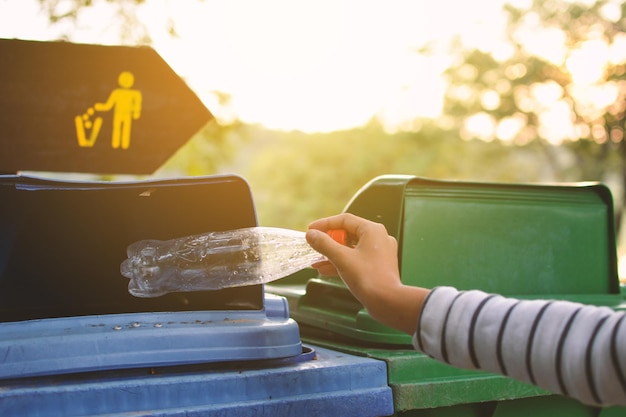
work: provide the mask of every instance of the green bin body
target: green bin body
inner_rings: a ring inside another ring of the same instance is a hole
[[[461,289],[476,289],[521,298],[539,298],[562,299],[620,309],[626,308],[617,273],[617,257],[613,205],[610,190],[598,183],[557,184],[551,185],[482,183],[432,180],[413,176],[388,176],[376,177],[363,187],[348,204],[345,211],[382,223],[398,241],[401,276],[405,284],[430,288],[446,284]],[[510,378],[485,372],[459,369],[437,361],[413,350],[410,337],[373,320],[337,277],[319,277],[314,270],[306,270],[268,286],[268,291],[285,296],[289,301],[292,317],[299,322],[303,339],[337,350],[384,360],[387,364],[389,383],[393,390],[395,413],[404,416],[549,416],[626,415],[626,408],[595,409]]]

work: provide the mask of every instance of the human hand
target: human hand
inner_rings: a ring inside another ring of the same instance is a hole
[[[307,233],[307,241],[313,248],[327,257],[329,262],[313,265],[322,275],[339,275],[352,293],[365,307],[372,317],[383,323],[411,334],[415,331],[417,320],[423,299],[428,291],[420,288],[403,285],[400,278],[398,259],[398,245],[396,239],[388,234],[384,225],[364,219],[348,213],[338,215],[318,220],[310,224]],[[356,243],[355,247],[348,247],[335,242],[325,232],[332,229],[344,229]]]
[[[396,239],[389,235],[383,225],[347,213],[318,220],[310,224],[307,234],[307,240],[312,247],[327,257],[330,261],[312,265],[323,275],[339,275],[359,300],[370,292],[400,283],[398,267],[397,244]],[[352,248],[337,243],[324,233],[317,233],[317,229],[323,232],[334,229],[342,229],[346,231],[351,240],[357,242]],[[365,276],[369,276],[367,280],[360,279]]]

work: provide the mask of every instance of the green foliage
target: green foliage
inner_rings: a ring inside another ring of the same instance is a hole
[[[280,133],[255,153],[255,157],[245,173],[254,193],[261,224],[276,225],[301,229],[310,221],[316,218],[340,212],[359,187],[375,176],[404,169],[396,167],[409,164],[418,171],[422,162],[409,138],[396,137],[384,134],[380,129],[376,129],[378,135],[372,133],[372,127],[347,131],[308,135],[296,132]]]
[[[308,223],[317,218],[341,212],[352,197],[362,186],[377,176],[387,174],[402,174],[424,176],[432,178],[493,181],[524,182],[538,181],[542,174],[536,162],[544,157],[543,150],[536,146],[522,147],[502,146],[496,142],[461,141],[454,132],[446,132],[432,124],[426,124],[419,132],[391,134],[385,133],[379,124],[373,122],[362,128],[323,134],[306,134],[299,132],[271,132],[258,127],[250,135],[255,137],[250,153],[233,168],[250,183],[261,225],[305,229]]]
[[[246,126],[237,120],[227,124],[221,124],[213,119],[195,135],[168,160],[158,171],[157,175],[201,176],[214,174],[232,162],[248,140]]]
[[[596,112],[592,112],[576,93],[574,80],[567,60],[588,41],[597,41],[609,47],[621,39],[626,29],[626,15],[609,19],[605,8],[615,3],[609,0],[600,0],[593,3],[564,0],[534,1],[529,9],[519,9],[509,5],[505,6],[508,19],[506,42],[513,48],[511,54],[503,59],[494,55],[494,51],[488,51],[464,48],[460,39],[452,46],[451,53],[458,55],[457,60],[461,65],[450,67],[446,73],[450,87],[446,96],[445,112],[459,117],[457,127],[462,128],[464,119],[480,112],[488,113],[497,122],[516,113],[525,117],[527,125],[534,128],[521,130],[516,139],[524,143],[533,139],[551,140],[541,133],[541,118],[547,111],[542,102],[531,102],[527,99],[531,89],[546,83],[553,83],[561,88],[560,102],[571,109],[572,122],[579,127],[573,135],[563,134],[563,139],[589,139],[605,143],[613,130],[619,130],[612,137],[623,136],[623,125],[626,106],[626,84],[622,82],[626,61],[608,61],[602,77],[592,83],[592,87],[607,86],[617,89],[618,95],[614,103],[607,105],[597,104]],[[549,35],[563,38],[562,50],[554,50],[548,57],[539,53],[533,44],[532,35]],[[498,95],[498,104],[489,107],[483,100],[487,93]],[[605,131],[605,135],[599,134],[598,126]],[[460,96],[459,91],[471,92]],[[468,72],[475,76],[467,77]]]
[[[242,176],[250,185],[255,203],[259,224],[303,230],[311,220],[341,212],[357,191],[368,182],[379,175],[392,174],[416,175],[430,178],[501,182],[539,182],[549,178],[555,181],[574,181],[599,175],[595,161],[605,148],[591,141],[574,142],[566,146],[556,147],[537,141],[521,146],[503,146],[499,141],[460,140],[456,131],[442,129],[433,122],[424,121],[419,131],[390,134],[374,121],[361,128],[327,133],[306,134],[296,131],[272,131],[256,125],[247,125],[236,122],[230,125],[209,124],[191,140],[158,171],[157,176],[193,176],[229,173]],[[552,169],[556,166],[568,168]]]

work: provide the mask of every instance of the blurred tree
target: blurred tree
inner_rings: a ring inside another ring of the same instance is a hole
[[[626,142],[624,138],[624,128],[626,101],[626,5],[620,0],[533,0],[529,1],[511,1],[503,7],[508,22],[503,39],[481,47],[467,45],[458,37],[452,45],[456,60],[446,73],[450,82],[443,111],[453,119],[463,138],[498,139],[506,143],[517,144],[537,143],[544,151],[546,160],[551,163],[554,180],[606,180],[617,173],[622,191],[626,182]],[[617,200],[618,211],[624,202]]]
[[[143,23],[138,19],[136,11],[137,7],[145,2],[145,0],[38,0],[42,11],[48,16],[49,21],[53,24],[58,24],[70,21],[67,31],[61,36],[66,40],[71,40],[71,32],[78,22],[80,12],[85,9],[95,7],[99,5],[106,4],[115,10],[115,14],[118,20],[121,41],[126,44],[143,45],[151,43],[151,39],[147,29]],[[173,36],[177,36],[173,22],[170,20],[168,24],[168,28],[164,28]]]
[[[168,160],[155,174],[161,176],[195,176],[212,175],[224,170],[237,156],[247,144],[250,139],[248,132],[249,128],[239,120],[235,119],[227,123],[222,123],[212,120],[195,135]]]

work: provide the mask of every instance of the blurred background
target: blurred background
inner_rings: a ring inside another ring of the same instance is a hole
[[[303,229],[314,219],[340,212],[358,189],[380,174],[410,174],[439,179],[537,183],[603,181],[613,192],[618,232],[621,228],[626,182],[626,143],[624,138],[626,97],[626,6],[622,0],[324,0],[0,0],[0,37],[39,40],[66,40],[83,43],[151,45],[186,82],[216,116],[154,175],[164,177],[233,173],[245,177],[252,189],[260,225]]]

